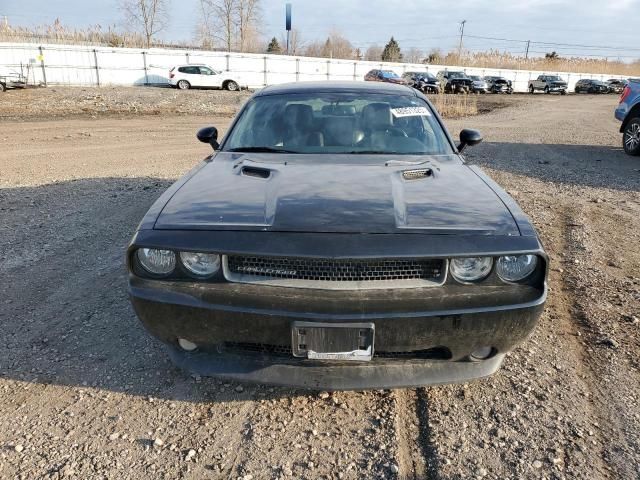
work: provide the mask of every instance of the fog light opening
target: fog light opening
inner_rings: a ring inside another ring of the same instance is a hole
[[[495,351],[494,348],[490,347],[481,347],[472,352],[470,356],[472,360],[480,361],[481,360],[485,360],[489,358],[493,355]]]
[[[193,351],[197,349],[198,347],[196,344],[190,341],[183,338],[178,338],[178,343],[181,348],[186,351]]]

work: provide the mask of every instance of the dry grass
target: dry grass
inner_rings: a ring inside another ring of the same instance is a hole
[[[439,93],[434,95],[429,95],[429,98],[440,114],[446,118],[458,118],[471,115],[476,115],[478,112],[478,105],[477,96],[472,94],[457,94],[459,95]]]
[[[600,58],[587,58],[577,57],[550,59],[542,57],[527,58],[497,51],[469,53],[460,57],[455,53],[450,53],[443,57],[435,59],[433,63],[440,63],[446,65],[458,65],[470,67],[478,67],[504,69],[531,70],[553,72],[565,72],[624,75],[629,76],[640,76],[640,60],[630,63],[619,61],[611,61]]]
[[[0,42],[35,42],[59,44],[104,46],[117,47],[142,48],[146,47],[146,40],[143,35],[133,32],[125,32],[114,26],[110,26],[105,29],[100,25],[90,26],[84,29],[73,29],[65,26],[57,19],[53,25],[44,25],[33,27],[26,27],[12,26],[8,24],[0,24]],[[153,41],[153,47],[188,47],[188,44],[169,44]]]

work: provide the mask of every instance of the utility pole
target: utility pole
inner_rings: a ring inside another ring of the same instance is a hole
[[[528,59],[528,56],[530,44],[530,40],[527,40],[527,44],[526,48],[525,59]]]
[[[463,42],[464,29],[466,22],[466,20],[464,20],[460,22],[461,27],[460,28],[460,38],[458,52],[458,56],[460,59],[461,55]]]

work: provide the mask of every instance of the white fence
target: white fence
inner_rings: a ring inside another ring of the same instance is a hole
[[[320,80],[361,80],[368,71],[374,68],[390,69],[401,75],[407,71],[427,71],[434,74],[441,70],[462,70],[471,75],[493,75],[502,76],[512,81],[515,92],[526,92],[528,81],[542,74],[557,74],[567,81],[571,91],[578,79],[587,78],[602,80],[624,77],[617,75],[573,73],[569,72],[515,70],[401,63],[388,63],[274,55],[159,49],[140,49],[61,45],[49,44],[0,43],[0,75],[28,71],[30,84],[96,86],[107,85],[167,85],[169,69],[178,64],[207,64],[216,69],[238,73],[246,80],[250,88],[259,88],[266,85],[297,81]]]

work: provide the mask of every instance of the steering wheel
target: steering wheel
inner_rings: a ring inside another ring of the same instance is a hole
[[[407,132],[403,129],[399,127],[394,126],[390,126],[385,129],[385,133],[387,133],[394,137],[401,137],[408,138],[408,136]]]

